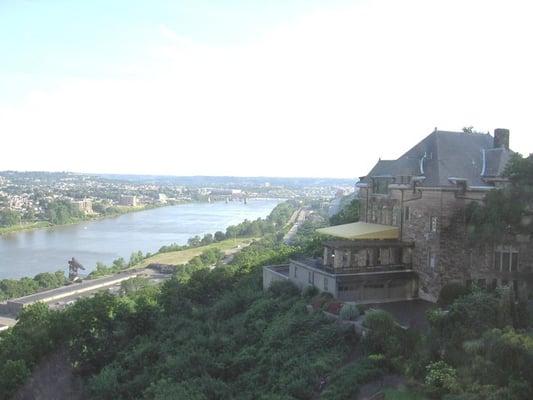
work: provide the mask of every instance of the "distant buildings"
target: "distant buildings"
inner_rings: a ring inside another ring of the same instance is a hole
[[[93,212],[92,204],[92,200],[88,199],[83,199],[85,200],[72,201],[72,204],[76,206],[80,212],[82,212],[85,214],[92,214]]]
[[[168,200],[168,198],[166,194],[160,193],[158,195],[158,202],[161,204],[166,204]]]
[[[137,196],[133,195],[124,195],[122,196],[121,196],[119,201],[119,205],[123,206],[127,206],[134,207],[138,206],[138,201]]]

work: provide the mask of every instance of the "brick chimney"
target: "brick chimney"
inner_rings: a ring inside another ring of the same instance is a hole
[[[504,148],[508,150],[509,148],[510,131],[507,129],[498,128],[494,130],[494,148]]]

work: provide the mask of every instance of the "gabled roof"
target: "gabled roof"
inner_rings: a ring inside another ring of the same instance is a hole
[[[493,149],[494,139],[490,134],[438,131],[436,130],[396,160],[380,160],[362,181],[369,182],[371,177],[386,176],[425,176],[422,186],[434,187],[453,186],[449,178],[457,178],[466,179],[469,186],[491,186],[482,178],[500,176],[512,153],[509,149]]]

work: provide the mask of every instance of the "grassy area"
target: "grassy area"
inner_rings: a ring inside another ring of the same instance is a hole
[[[0,235],[5,234],[17,232],[27,230],[42,228],[50,227],[51,225],[49,222],[45,221],[37,221],[39,222],[29,223],[23,223],[23,224],[0,228]]]
[[[140,264],[136,264],[134,268],[142,268],[152,263],[157,263],[177,265],[185,264],[194,257],[199,255],[204,251],[209,249],[216,248],[226,253],[230,253],[230,252],[249,245],[254,239],[248,238],[238,238],[236,239],[230,239],[204,246],[178,251],[157,254],[144,260]]]
[[[385,400],[427,400],[427,397],[417,392],[407,389],[386,389],[383,391],[385,395]]]

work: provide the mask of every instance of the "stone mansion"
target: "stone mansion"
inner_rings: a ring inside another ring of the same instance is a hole
[[[467,204],[482,201],[487,192],[507,184],[503,172],[513,152],[509,148],[510,135],[508,129],[496,129],[493,137],[489,134],[440,131],[436,130],[396,160],[379,160],[372,170],[357,183],[361,205],[360,222],[318,229],[324,236],[324,254],[320,259],[296,259],[285,265],[263,267],[263,281],[265,289],[274,280],[291,280],[300,287],[314,286],[344,301],[373,302],[420,298],[435,302],[444,284],[455,282],[470,286],[474,284],[484,287],[511,286],[516,297],[526,298],[533,278],[533,247],[529,237],[513,237],[505,243],[480,243],[474,247],[468,242],[464,211]]]

